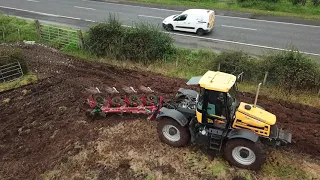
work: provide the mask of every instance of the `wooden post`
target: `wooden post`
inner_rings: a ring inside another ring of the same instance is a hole
[[[20,29],[18,27],[18,34],[19,42],[21,40]]]
[[[267,78],[268,74],[268,70],[265,74],[263,82],[263,85],[265,85]]]
[[[320,90],[319,88],[318,95],[319,97],[320,95]]]
[[[39,21],[37,20],[35,20],[35,26],[37,34],[38,40],[41,40],[41,26]]]
[[[81,49],[83,48],[84,44],[83,35],[81,30],[79,30],[81,29],[77,30],[78,34],[79,45]]]
[[[220,62],[218,65],[218,71],[220,71]]]
[[[3,31],[3,39],[5,42],[5,27],[3,23],[2,25],[3,29],[2,33]]]

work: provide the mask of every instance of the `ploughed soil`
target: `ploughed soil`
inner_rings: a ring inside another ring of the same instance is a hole
[[[62,54],[55,50],[40,46],[24,46],[19,46],[28,62],[28,66],[32,72],[36,72],[40,79],[36,84],[29,85],[13,90],[0,93],[0,179],[38,179],[44,176],[53,179],[59,175],[73,170],[65,167],[63,165],[73,161],[72,167],[77,170],[73,177],[65,175],[62,179],[82,179],[81,173],[90,174],[95,178],[108,179],[120,178],[141,179],[148,177],[148,173],[143,170],[143,165],[138,166],[143,155],[149,155],[144,159],[147,166],[166,174],[171,173],[170,177],[183,178],[187,174],[179,173],[179,163],[166,159],[173,151],[177,152],[175,159],[184,158],[186,151],[178,150],[162,144],[157,137],[154,122],[146,122],[145,117],[134,115],[110,115],[107,119],[90,122],[86,121],[85,110],[89,107],[85,104],[88,94],[84,88],[93,87],[115,86],[120,92],[122,85],[136,88],[140,85],[151,87],[157,95],[161,95],[167,99],[173,96],[180,87],[187,87],[184,79],[174,79],[150,72],[141,72],[113,67],[102,63],[86,61]],[[294,143],[287,149],[308,154],[316,157],[320,156],[320,109],[259,96],[258,104],[276,115],[278,124],[292,132]],[[254,94],[239,94],[241,101],[254,102]],[[125,157],[119,163],[111,160],[117,157]],[[197,178],[206,176],[191,173],[190,177]],[[135,157],[137,162],[133,163],[131,157]],[[152,158],[157,159],[158,164],[153,162]],[[108,144],[101,143],[109,139]],[[140,176],[135,172],[143,172]],[[182,173],[186,166],[180,169]],[[85,150],[89,146],[94,148]],[[129,149],[135,147],[135,151]]]

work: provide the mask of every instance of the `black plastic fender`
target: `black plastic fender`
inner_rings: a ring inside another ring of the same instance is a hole
[[[159,111],[159,113],[156,118],[159,119],[157,118],[164,117],[169,117],[175,120],[182,126],[183,126],[187,125],[189,121],[188,120],[182,113],[174,109],[169,109],[165,107],[162,107]]]
[[[240,138],[249,140],[255,143],[256,142],[258,141],[259,137],[259,135],[250,130],[246,129],[234,129],[232,130],[228,133],[227,138],[230,139]]]

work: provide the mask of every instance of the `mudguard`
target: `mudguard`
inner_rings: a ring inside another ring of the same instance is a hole
[[[234,129],[230,131],[227,137],[228,137],[228,139],[242,138],[245,139],[249,140],[255,143],[256,142],[258,141],[259,137],[259,135],[250,130],[244,129]]]
[[[157,118],[164,117],[169,117],[175,120],[182,126],[183,126],[187,125],[189,121],[188,120],[182,113],[174,109],[170,109],[163,107],[159,110],[159,113],[156,118],[159,119]]]
[[[183,94],[187,96],[189,96],[193,98],[196,98],[198,94],[198,92],[190,89],[180,88],[179,88],[178,92]]]

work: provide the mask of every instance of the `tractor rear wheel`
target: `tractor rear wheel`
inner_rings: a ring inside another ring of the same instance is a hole
[[[266,155],[261,142],[259,141],[255,143],[251,141],[244,139],[230,139],[232,140],[228,140],[224,149],[224,155],[229,164],[240,168],[252,170],[256,170],[255,171],[260,169],[264,163],[266,159]]]
[[[189,131],[188,126],[184,127],[183,127],[176,121],[174,119],[165,117],[159,120],[158,121],[157,132],[160,139],[163,142],[174,147],[181,147],[187,145],[189,141],[191,136]]]

